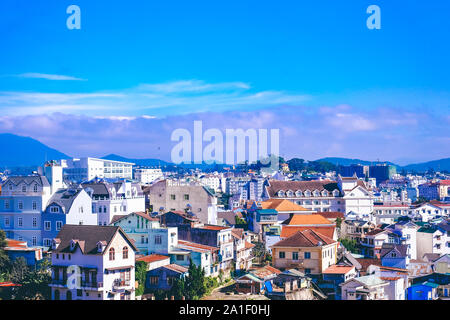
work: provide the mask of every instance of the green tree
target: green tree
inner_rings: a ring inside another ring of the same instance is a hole
[[[360,252],[357,241],[353,239],[353,240],[345,238],[338,239],[338,241],[349,251],[357,254]]]
[[[180,279],[175,280],[170,291],[169,290],[169,295],[174,297],[175,300],[181,300],[184,295],[185,297],[185,280],[182,278]]]
[[[135,291],[136,296],[140,296],[144,294],[145,288],[145,282],[147,273],[148,265],[145,261],[137,261],[135,267],[135,279],[138,283],[138,288],[136,288],[136,293]]]
[[[197,300],[203,296],[206,292],[205,280],[204,271],[200,266],[196,266],[191,259],[188,271],[188,275],[185,281],[185,289],[186,299],[191,300]]]
[[[8,272],[10,268],[11,264],[9,257],[5,251],[4,248],[7,246],[6,235],[4,231],[0,229],[0,281],[2,281],[6,280]]]

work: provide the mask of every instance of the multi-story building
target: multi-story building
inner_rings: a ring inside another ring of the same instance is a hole
[[[369,177],[377,179],[376,180],[376,184],[378,185],[383,182],[392,178],[396,173],[396,167],[392,165],[382,164],[376,164],[378,165],[373,165],[369,167]]]
[[[388,282],[375,275],[369,275],[360,277],[353,278],[341,284],[342,300],[387,300],[388,298],[385,291],[389,284]]]
[[[47,206],[43,212],[41,217],[42,223],[42,245],[50,248],[52,239],[56,237],[63,225],[67,224],[76,225],[97,225],[97,214],[92,211],[92,200],[85,190],[78,187],[79,188],[60,189],[55,192],[49,200]]]
[[[156,182],[156,183],[144,189],[144,194],[148,197],[152,212],[167,211],[189,211],[199,218],[202,223],[217,224],[217,198],[213,192],[206,187],[198,185],[186,185],[171,183],[167,180],[166,180]]]
[[[323,271],[333,265],[337,263],[337,252],[338,242],[317,232],[309,230],[300,231],[287,238],[280,241],[272,245],[272,264],[275,268],[282,269],[288,269],[295,268],[307,274],[316,275],[322,274]]]
[[[92,199],[92,211],[98,214],[98,225],[108,225],[111,221],[112,217],[116,215],[127,215],[133,212],[141,212],[145,211],[145,197],[139,184],[126,181],[118,181],[113,183],[107,182],[103,179],[94,179],[80,185],[87,192]]]
[[[50,285],[52,292],[52,300],[135,300],[135,253],[137,249],[132,241],[120,227],[108,226],[64,225],[52,243],[51,253],[52,273],[52,280]]]
[[[141,183],[145,184],[149,184],[159,179],[163,178],[163,174],[161,169],[157,168],[135,168],[134,171],[134,179]]]
[[[110,225],[116,226],[120,226],[124,232],[126,232],[129,238],[133,240],[135,244],[138,249],[138,254],[148,255],[149,239],[149,230],[151,229],[160,228],[159,218],[152,217],[144,212],[134,212],[127,215],[117,215],[112,218]]]
[[[88,157],[83,158],[76,158],[64,160],[60,160],[60,164],[64,167],[63,173],[65,179],[78,183],[91,180],[95,178],[120,179],[132,179],[132,168],[134,163],[102,159]]]
[[[440,184],[436,182],[431,182],[433,183],[425,183],[418,186],[419,196],[424,198],[428,200],[438,200],[440,197]]]
[[[358,179],[357,177],[345,178],[338,176],[338,182],[328,180],[318,181],[282,181],[270,180],[266,190],[265,196],[268,198],[286,199],[304,207],[304,208],[320,212],[334,211],[335,212],[354,212],[358,214],[369,214],[373,212],[373,194],[368,190],[363,181]]]
[[[62,179],[62,168],[52,163],[46,163],[44,168],[40,168],[38,174],[27,176],[10,176],[2,183],[2,192],[0,196],[0,228],[6,232],[6,237],[12,239],[22,241],[26,241],[28,246],[43,246],[42,232],[43,226],[42,213],[46,208],[49,200],[56,191],[64,186]]]

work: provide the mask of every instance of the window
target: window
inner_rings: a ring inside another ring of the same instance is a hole
[[[57,206],[51,206],[50,208],[50,212],[53,213],[58,213],[59,211],[59,207]]]
[[[62,221],[56,221],[56,230],[59,231],[61,229],[62,225]]]
[[[38,218],[34,217],[32,219],[32,225],[33,227],[37,227],[37,219]]]
[[[284,259],[285,257],[285,252],[279,252],[279,257],[280,259]]]
[[[5,200],[4,205],[5,209],[9,209],[10,207],[10,205],[9,200]]]
[[[33,190],[34,192],[38,192],[38,186],[35,184],[33,188]]]
[[[310,259],[311,257],[311,253],[309,252],[305,252],[304,255],[305,259]]]
[[[18,219],[18,226],[21,227],[23,226],[23,219],[24,218],[20,217]]]
[[[47,247],[51,246],[51,239],[45,238],[47,239],[43,239],[43,243],[45,247]]]
[[[8,227],[10,226],[10,219],[7,217],[5,217],[4,222],[5,226]]]
[[[159,281],[159,278],[156,276],[151,276],[150,279],[150,284],[155,285],[157,285]]]
[[[306,274],[310,274],[311,273],[311,269],[307,268],[305,268],[305,272]]]
[[[18,209],[21,210],[23,209],[23,203],[24,202],[20,201],[18,203]]]
[[[44,230],[46,231],[50,231],[51,229],[51,222],[49,221],[44,221]]]
[[[184,194],[184,200],[189,200],[189,194]]]
[[[38,237],[34,236],[32,238],[32,246],[36,246],[37,244],[37,238]]]
[[[126,246],[124,247],[123,248],[123,259],[128,259],[128,247]]]
[[[171,194],[170,197],[171,200],[175,200],[176,198],[175,194]]]
[[[162,243],[162,239],[161,235],[156,235],[154,238],[154,243],[156,244],[160,244]]]
[[[38,202],[34,201],[32,203],[32,210],[37,210],[37,203]]]
[[[298,260],[298,256],[299,258],[298,252],[293,252],[292,255],[292,260]]]
[[[184,260],[184,256],[182,255],[177,255],[176,258],[177,261],[183,261]]]
[[[110,248],[109,253],[109,260],[111,261],[115,260],[115,252],[114,248]]]
[[[26,192],[26,186],[24,186],[26,185],[22,186],[22,192]]]

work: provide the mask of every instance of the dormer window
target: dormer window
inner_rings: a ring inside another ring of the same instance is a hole
[[[288,193],[286,193],[288,197],[292,197],[293,196],[293,192],[290,190],[288,191],[286,192]]]
[[[22,187],[22,192],[26,192],[26,187],[24,184]]]
[[[299,190],[297,191],[296,191],[295,195],[296,193],[296,197],[301,197],[302,196],[302,192]]]
[[[36,183],[33,187],[33,191],[36,192],[38,192],[38,187]]]
[[[328,193],[325,189],[323,192],[322,190],[322,196],[326,197],[327,195],[328,197]]]
[[[314,197],[319,197],[320,195],[319,191],[317,190],[315,190],[313,194],[314,194]]]
[[[339,196],[339,191],[338,190],[334,190],[333,192],[333,196],[335,197]]]
[[[311,192],[308,190],[307,189],[304,193],[305,197],[310,197],[311,196]]]
[[[98,242],[97,245],[97,252],[100,253],[103,251],[103,246],[101,242]]]
[[[284,197],[285,194],[283,190],[279,190],[281,191],[278,191],[277,195],[278,193],[278,197]]]
[[[71,240],[70,247],[71,250],[74,250],[76,243],[76,241],[75,240]]]

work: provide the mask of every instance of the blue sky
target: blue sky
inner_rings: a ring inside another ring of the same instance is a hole
[[[174,123],[191,129],[193,120],[217,119],[217,127],[262,126],[281,129],[281,153],[288,157],[297,156],[311,160],[325,156],[337,156],[410,162],[449,157],[450,140],[447,129],[450,122],[450,62],[448,58],[450,49],[450,3],[446,1],[380,1],[233,1],[42,1],[12,1],[0,3],[0,131],[30,136],[73,156],[100,156],[113,152],[132,157],[155,157],[153,145],[163,145],[160,157],[167,159],[171,148],[169,137]],[[68,30],[66,7],[76,3],[81,9],[81,30]],[[381,30],[368,30],[366,7],[376,3],[381,9]],[[134,129],[140,125],[155,127],[155,134],[141,135],[145,142],[138,142]],[[98,143],[94,143],[85,132],[95,133]],[[76,129],[66,132],[68,120]],[[98,130],[99,126],[108,128],[110,133]]]

